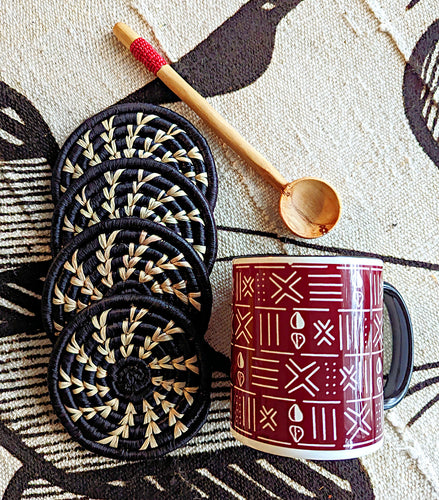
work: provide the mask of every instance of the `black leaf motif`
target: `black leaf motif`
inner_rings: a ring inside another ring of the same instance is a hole
[[[49,128],[38,111],[29,100],[3,82],[0,82],[0,160],[12,160],[36,158],[46,158],[50,164],[53,162],[59,152],[59,148]]]
[[[438,89],[439,85],[437,75],[439,68],[439,58],[436,49],[439,39],[439,18],[431,25],[418,41],[405,68],[403,87],[404,106],[406,115],[413,133],[425,152],[439,168],[439,143],[437,127],[439,116]]]
[[[10,336],[25,332],[31,334],[41,331],[42,327],[40,310],[41,306],[40,302],[43,285],[43,280],[47,273],[50,261],[47,261],[25,264],[15,269],[0,272],[0,337]]]
[[[429,387],[435,384],[439,384],[439,376],[430,376],[428,371],[434,369],[439,368],[439,362],[435,362],[426,364],[420,366],[414,367],[413,372],[421,372],[425,377],[422,381],[418,382],[409,389],[406,397],[417,393],[428,387]],[[425,404],[410,420],[407,425],[412,426],[416,422],[435,404],[439,401],[439,392]]]

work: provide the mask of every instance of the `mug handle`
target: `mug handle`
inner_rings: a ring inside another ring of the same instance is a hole
[[[407,392],[411,378],[413,367],[414,348],[413,347],[413,332],[412,325],[408,309],[401,295],[391,284],[384,282],[383,286],[384,296],[384,303],[387,309],[391,325],[393,342],[391,368],[383,391],[384,395],[384,410],[392,408],[398,404]]]

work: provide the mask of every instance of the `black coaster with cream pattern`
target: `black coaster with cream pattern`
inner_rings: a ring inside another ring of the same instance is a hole
[[[208,144],[196,128],[180,115],[168,109],[155,105],[140,103],[132,103],[113,106],[88,119],[73,132],[62,148],[54,166],[52,180],[52,196],[56,203],[74,179],[80,176],[88,169],[106,160],[128,157],[152,158],[157,161],[169,164],[179,170],[192,181],[206,198],[211,208],[215,206],[217,194],[217,176],[214,161]]]
[[[91,225],[110,219],[134,216],[150,220],[164,225],[181,236],[192,245],[210,272],[216,256],[217,244],[216,228],[210,208],[200,191],[183,175],[173,167],[150,160],[133,158],[103,162],[88,170],[71,184],[66,192],[60,199],[55,209],[52,221],[52,251],[54,256],[75,236]]]
[[[162,225],[146,220],[134,217],[129,218],[111,219],[88,228],[75,237],[55,258],[48,272],[45,282],[42,299],[42,320],[47,333],[53,338],[71,321],[78,312],[92,303],[107,297],[129,292],[134,292],[158,297],[181,310],[187,317],[195,322],[199,335],[204,335],[210,318],[212,303],[212,293],[206,268],[191,245],[180,236]]]
[[[156,458],[188,442],[205,422],[210,404],[210,388],[211,374],[207,364],[204,341],[198,338],[191,322],[180,312],[161,300],[137,295],[110,297],[85,309],[66,327],[55,346],[50,360],[48,378],[51,401],[59,418],[71,436],[85,448],[104,456],[122,459],[141,459]]]

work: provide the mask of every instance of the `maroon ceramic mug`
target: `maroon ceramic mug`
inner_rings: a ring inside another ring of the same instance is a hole
[[[383,282],[383,262],[377,259],[345,257],[294,257],[277,256],[241,258],[233,261],[233,324],[231,374],[231,433],[242,443],[265,452],[292,457],[327,460],[359,457],[380,447],[383,441],[383,410],[396,405],[407,391],[413,367],[413,339],[411,323],[407,308],[400,294],[390,285]],[[385,384],[383,380],[383,302],[387,308],[392,329],[393,353],[390,371]]]

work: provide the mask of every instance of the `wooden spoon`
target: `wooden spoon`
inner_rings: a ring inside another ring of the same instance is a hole
[[[119,22],[113,27],[114,34],[132,53],[138,59],[184,102],[200,116],[215,132],[222,139],[243,159],[252,166],[271,184],[281,192],[279,207],[280,214],[287,227],[296,235],[303,238],[316,238],[325,234],[333,228],[339,220],[341,211],[341,203],[335,190],[327,183],[317,178],[305,177],[289,183],[275,168],[271,163],[254,148],[197,92],[164,60],[147,41],[142,38],[124,23]]]

